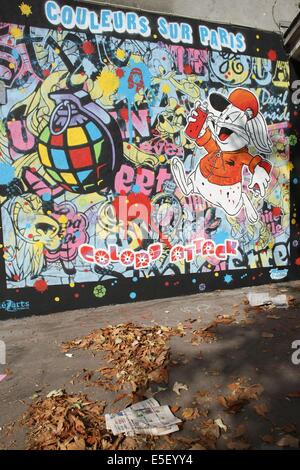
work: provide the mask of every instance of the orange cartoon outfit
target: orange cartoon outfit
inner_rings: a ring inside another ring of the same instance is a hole
[[[234,151],[223,152],[212,137],[211,131],[208,129],[203,133],[205,134],[196,140],[197,145],[204,148],[208,153],[201,160],[199,164],[201,174],[211,183],[220,186],[228,186],[237,184],[242,182],[242,169],[245,164],[253,175],[255,168],[264,160],[258,155],[254,156],[249,153],[247,147]]]

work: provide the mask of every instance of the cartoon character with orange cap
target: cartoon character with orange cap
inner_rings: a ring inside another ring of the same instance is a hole
[[[259,102],[255,95],[247,89],[239,88],[231,92],[227,99],[220,93],[210,93],[205,111],[202,103],[197,102],[194,109],[189,116],[186,133],[191,140],[195,140],[197,145],[205,149],[207,153],[201,159],[195,170],[187,176],[182,162],[178,157],[174,157],[171,162],[172,173],[177,184],[185,196],[197,194],[213,205],[222,208],[229,216],[236,216],[244,207],[247,218],[251,224],[258,221],[258,215],[243,187],[243,168],[246,167],[252,176],[251,182],[247,189],[254,191],[255,196],[264,197],[270,182],[270,172],[272,167],[269,161],[263,158],[260,154],[264,155],[272,153],[272,144],[268,136],[267,126],[264,118],[259,109]],[[259,153],[252,156],[247,147],[252,145]]]

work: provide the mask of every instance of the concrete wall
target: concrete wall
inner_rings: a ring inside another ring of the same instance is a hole
[[[278,24],[282,21],[290,23],[299,11],[299,0],[200,0],[122,0],[102,2],[98,0],[94,0],[95,3],[107,3],[111,5],[120,5],[128,7],[133,7],[151,11],[161,12],[195,18],[241,25],[274,31],[278,30]]]

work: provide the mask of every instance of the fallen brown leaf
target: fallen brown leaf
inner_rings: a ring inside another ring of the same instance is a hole
[[[245,424],[241,424],[239,425],[238,425],[233,434],[234,438],[236,439],[242,437],[247,432],[247,428]]]
[[[214,442],[214,445],[219,438],[221,434],[220,432],[220,428],[212,419],[208,419],[208,420],[202,423],[200,432],[204,437],[213,442]]]
[[[194,401],[199,405],[203,406],[210,403],[212,399],[208,391],[200,391],[195,394]]]
[[[225,398],[224,396],[219,396],[218,399],[219,403],[225,408],[227,412],[231,414],[235,414],[241,411],[243,407],[249,403],[249,400],[245,399],[240,399],[230,396]]]
[[[286,395],[290,398],[300,398],[300,390],[292,392],[291,392]]]
[[[228,441],[227,444],[228,449],[233,450],[246,450],[250,448],[250,444],[244,441],[240,440],[230,440],[232,441]]]
[[[273,338],[274,336],[274,334],[273,333],[265,332],[264,332],[260,335],[264,338]]]
[[[246,379],[239,379],[239,381],[229,384],[227,386],[231,392],[231,394],[227,396],[219,396],[218,399],[219,403],[225,408],[228,413],[234,414],[239,412],[246,405],[250,402],[250,400],[256,399],[263,393],[264,389],[261,384],[256,384],[248,385]]]
[[[113,401],[112,403],[114,404],[118,402],[119,401],[124,400],[122,399],[127,398],[130,396],[126,393],[121,394],[117,395],[117,396]]]
[[[250,400],[252,399],[256,399],[263,393],[264,389],[262,385],[261,384],[245,385],[244,384],[239,382],[235,382],[226,386],[231,390],[232,394],[233,395],[239,398],[244,399]]]
[[[283,426],[280,428],[283,432],[287,434],[292,433],[298,432],[297,431],[297,427],[295,425],[291,423],[292,424],[287,424]]]
[[[299,447],[299,439],[289,434],[287,434],[284,436],[276,442],[276,445],[280,447]]]
[[[269,409],[267,405],[263,403],[259,404],[257,404],[253,406],[253,407],[255,411],[259,416],[266,417],[266,415],[269,411]]]
[[[170,408],[172,412],[173,413],[174,413],[178,412],[181,407],[179,405],[175,405]]]
[[[182,413],[182,418],[187,421],[193,420],[198,418],[199,417],[199,413],[197,408],[185,408]]]
[[[203,451],[207,450],[206,448],[199,443],[195,443],[197,444],[193,444],[192,447],[189,448],[189,450],[199,451]]]
[[[268,444],[273,444],[274,442],[274,437],[271,435],[265,435],[261,437],[262,441]]]
[[[85,441],[83,438],[79,438],[75,437],[74,440],[75,441],[71,443],[66,445],[66,450],[86,450],[86,446]]]

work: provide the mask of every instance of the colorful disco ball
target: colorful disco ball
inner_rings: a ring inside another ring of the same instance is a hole
[[[106,188],[113,188],[115,175],[121,166],[122,154],[122,139],[119,128],[116,122],[106,111],[91,100],[86,92],[82,91],[71,94],[65,91],[60,91],[49,95],[58,104],[51,116],[49,125],[43,129],[38,142],[38,153],[42,164],[53,180],[69,191],[81,194],[98,192]]]

